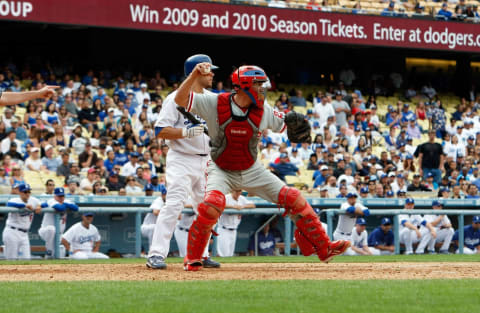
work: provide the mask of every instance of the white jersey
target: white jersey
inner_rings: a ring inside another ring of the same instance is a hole
[[[426,222],[425,218],[418,214],[412,214],[410,215],[399,215],[398,220],[399,218],[400,226],[400,231],[404,229],[405,228],[404,223],[408,221],[409,222],[418,228],[420,228],[420,226],[426,224],[427,220]]]
[[[351,234],[353,228],[356,222],[357,217],[355,216],[350,215],[346,214],[340,214],[336,230],[338,232],[346,234]],[[367,209],[363,204],[356,202],[354,206],[356,207],[354,208],[359,208],[363,211]],[[346,202],[341,205],[340,209],[345,210],[351,206],[348,202]]]
[[[101,237],[97,229],[94,225],[90,224],[88,229],[83,226],[82,222],[78,222],[69,228],[69,229],[62,237],[69,242],[72,251],[78,250],[87,251],[93,251],[94,243],[100,241]]]
[[[34,197],[30,196],[26,203],[21,200],[21,198],[13,198],[7,201],[7,207],[17,208],[20,212],[14,212],[8,213],[8,217],[6,223],[6,225],[26,230],[29,230],[35,213],[25,208],[25,206],[29,204],[35,209],[40,205],[40,200]]]
[[[447,215],[445,215],[441,220],[435,227],[436,230],[439,230],[441,226],[451,225],[451,222]],[[434,221],[438,218],[438,215],[425,215],[424,217],[425,221],[430,223]]]
[[[55,213],[51,213],[47,212],[45,213],[44,213],[41,225],[41,229],[47,226],[55,226]],[[67,215],[67,209],[65,212],[61,213],[60,218],[60,233],[62,233],[65,231]],[[54,209],[54,206],[60,203],[54,199],[51,199],[47,201],[48,207]],[[73,202],[69,200],[64,200],[64,203],[69,203],[73,204]]]
[[[154,215],[151,211],[150,213],[147,213],[145,217],[142,225],[152,225],[156,224],[157,218],[159,216]],[[156,210],[160,210],[163,208],[164,204],[162,197],[157,197],[152,203],[150,206],[150,209]]]
[[[218,94],[210,93],[206,93],[200,94],[191,92],[186,110],[199,115],[204,118],[207,124],[210,137],[214,138],[218,136],[220,129],[218,122],[217,106],[218,104]],[[270,129],[274,132],[282,132],[286,129],[286,125],[284,123],[284,114],[274,110],[271,106],[264,104],[264,111],[259,127],[259,132],[258,136],[261,136],[261,132],[266,129]],[[232,103],[231,105],[234,116],[245,116],[248,112],[243,112],[236,104]]]
[[[176,94],[176,90],[166,97],[165,101],[163,102],[162,109],[155,124],[155,127],[161,127],[186,128],[190,127],[194,124],[184,117],[177,109],[177,105],[174,100]],[[209,138],[206,134],[204,134],[191,138],[187,138],[172,140],[165,140],[170,149],[187,154],[209,154],[210,151]],[[209,95],[214,95],[214,93],[204,89],[204,94]],[[197,116],[195,117],[204,124],[206,123],[201,117]]]
[[[367,238],[368,236],[367,231],[365,230],[359,234],[358,233],[356,230],[356,227],[354,227],[352,231],[352,245],[358,248],[363,248],[364,246],[368,246]]]
[[[241,215],[239,214],[222,214],[219,219],[218,223],[219,227],[224,227],[230,229],[237,229],[241,221]],[[245,197],[241,195],[239,196],[238,200],[233,199],[232,195],[228,194],[226,197],[226,208],[231,208],[236,205],[244,206],[250,204],[254,203],[250,201]]]

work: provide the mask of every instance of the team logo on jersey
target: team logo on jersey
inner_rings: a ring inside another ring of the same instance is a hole
[[[79,236],[78,240],[80,244],[86,243],[87,242],[94,241],[94,237],[96,236],[93,235],[89,235],[91,236]]]

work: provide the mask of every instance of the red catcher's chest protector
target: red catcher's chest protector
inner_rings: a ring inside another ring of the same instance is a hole
[[[259,128],[264,110],[254,105],[250,106],[245,116],[237,116],[233,114],[231,100],[232,94],[228,93],[223,93],[218,96],[217,114],[218,114],[219,132],[218,136],[211,141],[211,155],[214,162],[221,168],[225,170],[245,170],[251,167],[255,163],[257,156],[257,147],[259,140]]]

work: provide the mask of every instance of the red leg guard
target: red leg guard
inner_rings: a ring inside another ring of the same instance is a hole
[[[281,190],[279,194],[278,204],[282,205],[285,209],[290,218],[296,222],[297,229],[295,232],[295,238],[303,254],[307,256],[316,253],[322,261],[327,258],[328,250],[330,241],[317,216],[309,204],[297,189],[285,186]]]
[[[213,227],[222,213],[225,207],[225,196],[220,192],[215,190],[206,193],[204,199],[203,203],[199,204],[198,209],[199,214],[190,228],[187,243],[187,253],[184,262],[184,266],[185,270],[192,270],[192,271],[200,269],[202,262],[202,255],[205,248],[208,243],[208,240]]]

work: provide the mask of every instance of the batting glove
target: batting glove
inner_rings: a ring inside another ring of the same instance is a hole
[[[203,134],[204,130],[204,125],[200,124],[195,124],[197,125],[193,125],[187,128],[183,128],[182,131],[182,136],[185,138],[192,138],[199,135]]]

